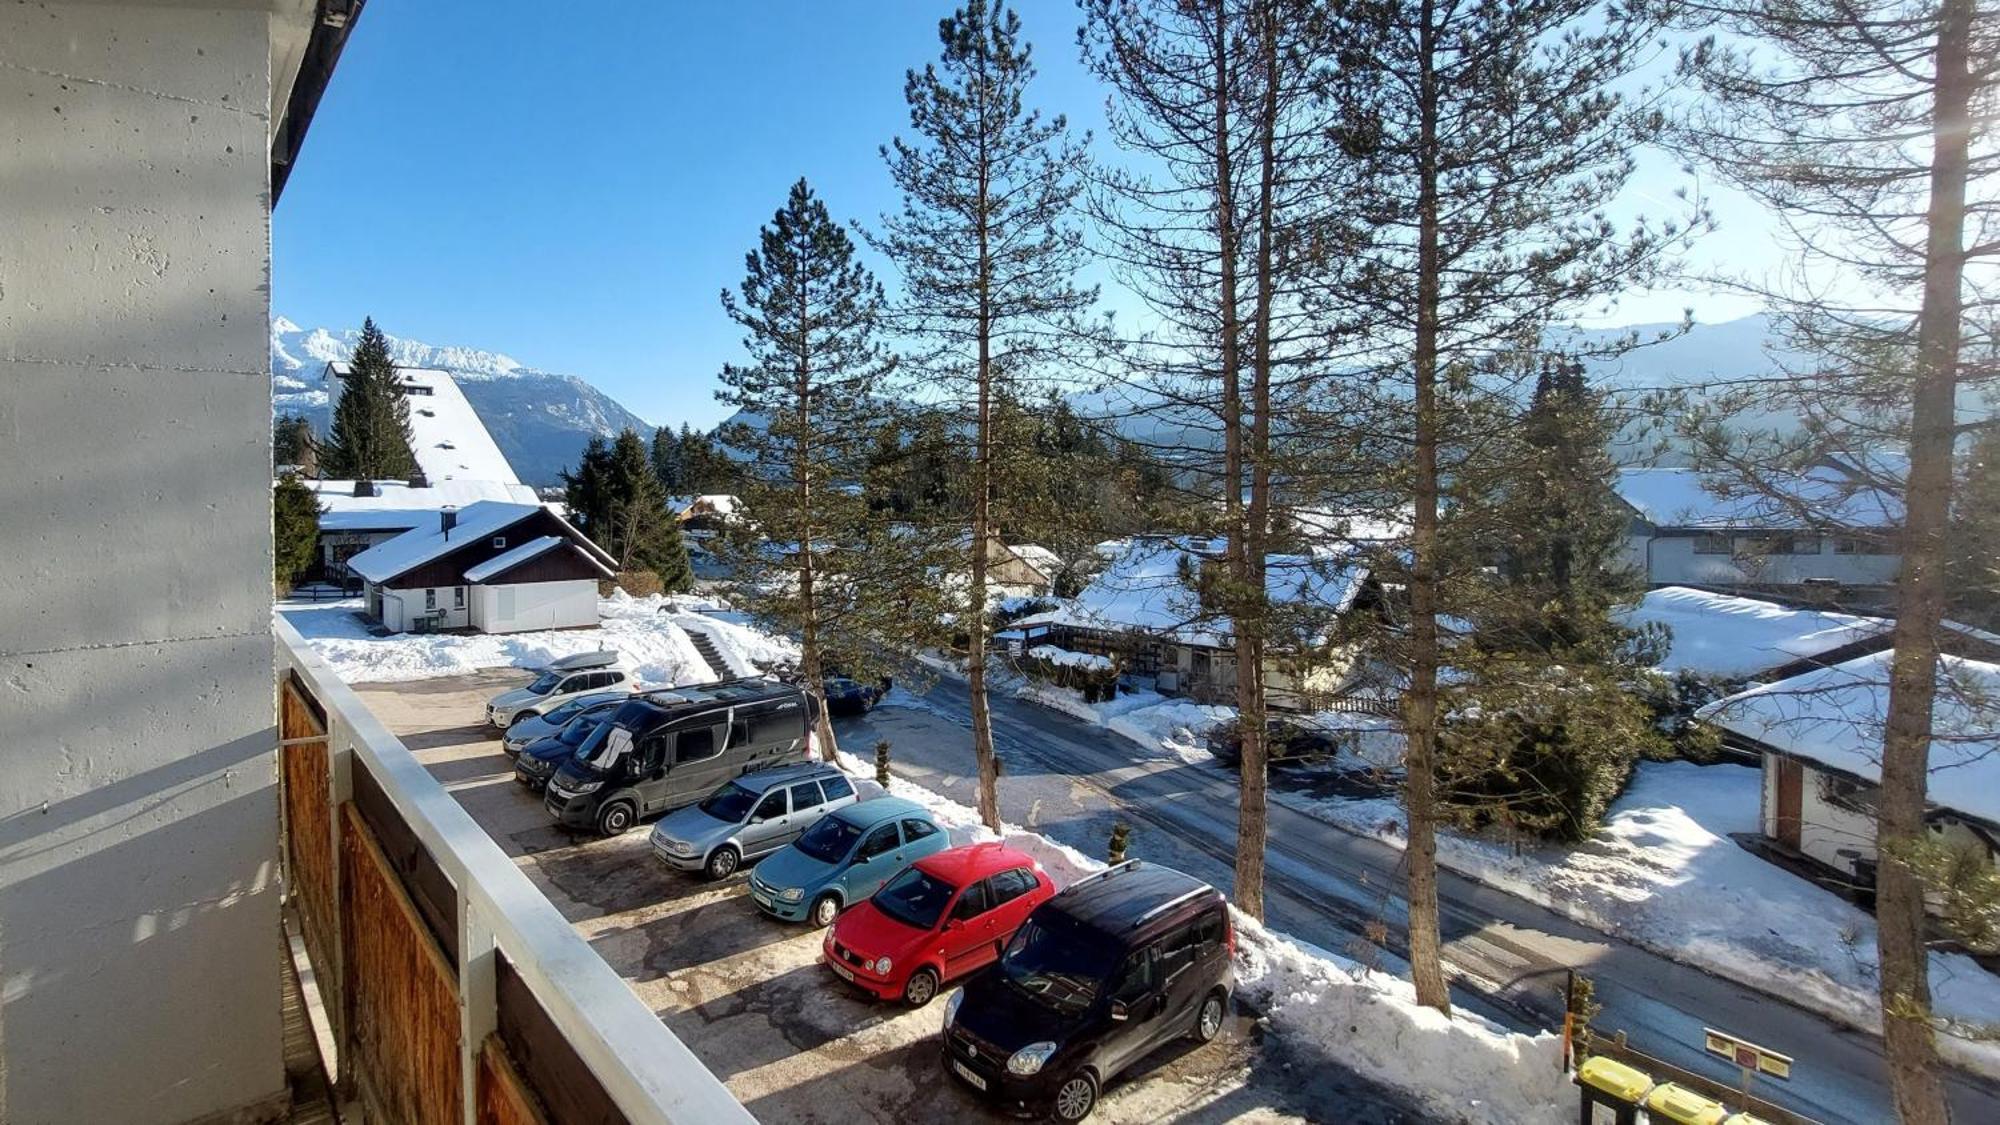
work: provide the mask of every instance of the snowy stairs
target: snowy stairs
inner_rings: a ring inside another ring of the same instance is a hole
[[[708,666],[713,677],[718,680],[734,678],[742,674],[729,663],[711,635],[703,628],[683,623],[682,629],[702,659]]]

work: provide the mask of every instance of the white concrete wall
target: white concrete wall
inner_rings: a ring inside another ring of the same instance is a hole
[[[1900,561],[1899,555],[1836,554],[1832,536],[1821,536],[1819,554],[1773,555],[1740,558],[1732,555],[1695,553],[1696,538],[1682,536],[1662,536],[1651,539],[1649,579],[1653,584],[1733,585],[1744,584],[1795,584],[1808,579],[1831,579],[1854,587],[1892,584]],[[1638,563],[1648,559],[1645,538],[1634,535],[1629,553]]]
[[[269,15],[248,4],[217,11],[175,4],[54,3],[0,5],[0,556],[0,1116],[9,1125],[186,1122],[282,1100],[275,744],[271,622],[268,139]]]
[[[472,588],[473,627],[487,633],[505,633],[545,629],[596,626],[599,622],[597,583],[593,580],[581,580],[493,586],[477,585]]]

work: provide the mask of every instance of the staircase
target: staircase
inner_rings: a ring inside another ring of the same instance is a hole
[[[710,635],[704,630],[694,627],[683,626],[683,631],[710,670],[711,677],[718,680],[734,678],[737,674],[726,660]]]

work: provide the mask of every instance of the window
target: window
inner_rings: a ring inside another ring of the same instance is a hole
[[[1782,535],[1772,537],[1768,542],[1767,549],[1769,554],[1778,555],[1817,555],[1821,553],[1821,542],[1819,536],[1807,535]]]
[[[636,772],[642,774],[650,774],[661,769],[666,763],[666,739],[664,735],[655,735],[642,741],[635,757]]]
[[[822,779],[821,783],[827,802],[841,800],[854,795],[854,789],[844,776],[829,776]]]
[[[586,689],[589,682],[589,675],[575,675],[569,677],[558,686],[557,693],[575,693]]]
[[[797,811],[815,808],[822,804],[823,800],[818,783],[809,781],[790,786],[792,808]]]
[[[702,761],[714,757],[720,752],[715,743],[713,727],[682,731],[678,736],[676,751],[676,762],[683,764]]]
[[[905,838],[912,842],[923,839],[935,834],[938,830],[935,826],[923,820],[911,818],[902,821],[903,830]]]
[[[781,788],[769,792],[756,807],[752,815],[754,819],[773,819],[784,816],[787,812],[786,801],[786,791]]]
[[[966,887],[954,907],[952,914],[953,918],[961,920],[969,920],[985,912],[989,907],[988,897],[985,882],[979,882]]]
[[[627,680],[627,674],[622,671],[613,671],[604,674],[605,678],[604,686],[615,686],[624,682]]]
[[[1154,979],[1151,949],[1142,949],[1134,953],[1122,964],[1114,981],[1111,996],[1114,1001],[1130,1003],[1143,997],[1151,991]]]
[[[803,712],[799,710],[795,702],[777,706],[766,704],[749,708],[748,719],[753,740],[759,744],[772,743],[783,743],[803,737]]]
[[[1224,928],[1223,914],[1219,911],[1211,911],[1200,918],[1195,925],[1195,938],[1201,952],[1206,953],[1212,950],[1222,939]]]
[[[1027,868],[1015,868],[997,873],[988,880],[993,906],[999,906],[1016,898],[1034,888],[1037,882]]]
[[[1196,939],[1194,925],[1190,924],[1169,932],[1161,942],[1157,970],[1162,979],[1169,985],[1184,971],[1194,963]]]
[[[425,592],[426,602],[425,606],[426,610],[435,610],[437,606],[437,591],[433,588],[427,588]]]
[[[1875,537],[1844,536],[1835,538],[1834,553],[1842,555],[1886,555],[1895,553],[1893,548],[1887,541]]]
[[[1694,537],[1693,553],[1700,555],[1728,555],[1732,553],[1731,539],[1727,535],[1704,534]]]
[[[750,740],[750,731],[748,723],[740,719],[729,723],[727,746],[739,746],[747,744]]]
[[[461,586],[453,588],[454,598],[454,607],[461,610],[465,608],[465,588]]]
[[[507,545],[507,539],[503,536],[497,536],[492,539],[492,545],[495,550],[505,549]]]
[[[895,825],[891,823],[880,826],[865,838],[857,854],[857,859],[864,861],[887,853],[899,846],[899,839]]]

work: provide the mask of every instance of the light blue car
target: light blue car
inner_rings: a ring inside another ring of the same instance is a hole
[[[815,927],[829,926],[847,905],[867,899],[914,861],[948,848],[949,837],[923,806],[903,798],[879,797],[845,807],[816,821],[800,838],[757,864],[749,883],[750,896],[762,912],[786,921],[810,921]]]

